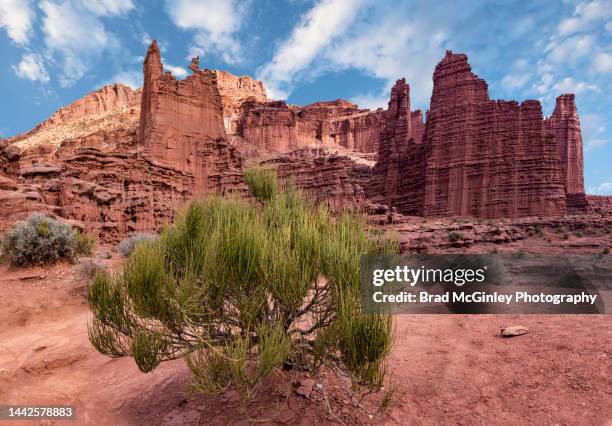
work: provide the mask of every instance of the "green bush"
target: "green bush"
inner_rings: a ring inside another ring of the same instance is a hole
[[[91,251],[93,240],[80,234],[69,226],[39,213],[34,213],[26,220],[18,222],[8,230],[2,240],[2,250],[3,254],[13,266],[41,265],[55,262],[62,258],[73,260],[87,250]]]
[[[127,257],[132,253],[137,245],[142,243],[153,242],[157,240],[158,236],[154,234],[144,233],[139,233],[128,237],[123,240],[118,244],[117,248],[119,252],[123,255]]]
[[[278,188],[275,169],[265,169],[261,168],[259,169],[247,169],[244,174],[246,182],[255,198],[261,201],[267,201],[276,195]]]
[[[289,185],[273,196],[266,191],[259,192],[263,207],[242,199],[213,197],[190,203],[171,227],[166,228],[158,241],[138,245],[121,273],[112,276],[99,274],[94,277],[88,293],[93,318],[89,326],[89,338],[98,351],[111,357],[132,356],[141,371],[149,372],[163,361],[184,357],[193,375],[193,389],[209,393],[221,392],[231,385],[238,389],[244,402],[251,397],[257,384],[283,363],[314,370],[325,364],[333,364],[352,377],[356,383],[375,390],[381,386],[392,341],[392,317],[380,314],[363,315],[360,304],[360,256],[370,252],[396,252],[396,244],[382,240],[369,231],[363,218],[347,212],[333,215],[323,206],[317,206]],[[248,182],[259,182],[258,190],[277,186],[271,175],[258,174]]]
[[[95,239],[90,235],[77,232],[74,237],[74,252],[76,256],[90,256],[93,252],[95,245]]]

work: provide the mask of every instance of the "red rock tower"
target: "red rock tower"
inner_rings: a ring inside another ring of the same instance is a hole
[[[410,115],[407,85],[400,80],[392,90],[386,126],[379,146],[379,161],[374,170],[375,176],[367,195],[384,199],[389,206],[396,206],[399,212],[414,215],[437,216],[513,217],[526,216],[556,216],[566,214],[566,180],[572,188],[580,189],[581,184],[575,176],[583,174],[576,162],[579,136],[576,132],[577,122],[573,117],[575,110],[572,102],[563,102],[550,124],[545,124],[540,103],[531,99],[523,102],[490,100],[487,83],[473,73],[465,55],[448,52],[434,70],[431,102],[421,143],[415,141],[417,123]],[[559,149],[567,150],[567,173],[563,176]],[[558,136],[548,130],[549,125],[558,129]]]
[[[551,117],[546,120],[546,126],[553,134],[557,143],[558,150],[561,163],[561,168],[562,178],[565,185],[565,190],[568,195],[577,194],[584,194],[583,163],[583,144],[581,134],[580,123],[573,94],[564,94],[557,97],[554,111]]]
[[[154,40],[148,50],[144,65],[144,83],[141,108],[139,142],[153,159],[194,174],[194,193],[221,192],[243,188],[241,158],[232,146],[227,142],[223,121],[223,110],[215,73],[209,70],[198,70],[197,61],[192,61],[191,69],[193,74],[183,80],[178,80],[169,72],[164,73],[159,50]]]

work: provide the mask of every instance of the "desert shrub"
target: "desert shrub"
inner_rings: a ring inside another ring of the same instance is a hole
[[[62,258],[73,259],[79,255],[81,249],[79,239],[80,234],[69,226],[39,213],[34,213],[26,220],[18,222],[6,232],[2,240],[2,251],[4,255],[13,266],[39,265],[55,262]]]
[[[601,254],[606,255],[608,255],[610,251],[608,247],[604,247],[601,252]]]
[[[463,239],[463,236],[458,232],[452,231],[448,233],[448,235],[449,241],[453,243]]]
[[[277,193],[278,189],[275,170],[271,169],[255,168],[246,170],[244,174],[245,180],[250,190],[254,197],[261,201],[268,201]]]
[[[333,215],[323,206],[314,204],[289,185],[273,196],[266,191],[259,192],[262,206],[243,199],[214,197],[191,202],[172,225],[163,231],[158,241],[138,245],[119,275],[95,275],[89,289],[88,298],[93,314],[88,337],[98,351],[112,357],[132,356],[141,371],[150,372],[164,361],[184,357],[193,375],[193,390],[209,393],[221,392],[231,385],[240,392],[242,402],[246,402],[264,377],[283,364],[315,370],[324,364],[333,365],[352,377],[355,383],[374,390],[381,386],[392,341],[392,318],[385,314],[362,314],[360,303],[360,257],[367,252],[396,252],[397,245],[377,237],[367,227],[363,217],[346,212]],[[248,182],[259,182],[253,191],[276,186],[272,176],[260,174]]]
[[[77,271],[80,276],[88,279],[92,279],[97,273],[106,273],[106,268],[98,263],[91,259],[85,259],[77,264]]]
[[[144,233],[139,233],[130,236],[124,239],[118,244],[117,248],[119,252],[123,255],[127,257],[131,255],[137,245],[143,243],[153,242],[157,240],[158,236],[154,234]]]
[[[74,237],[74,252],[76,256],[90,256],[93,252],[95,245],[95,239],[90,235],[77,232]]]

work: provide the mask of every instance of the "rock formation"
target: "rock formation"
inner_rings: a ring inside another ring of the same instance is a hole
[[[473,74],[465,55],[448,52],[436,68],[433,76],[434,86],[422,146],[408,137],[412,133],[407,86],[400,80],[392,91],[387,121],[379,149],[379,159],[369,193],[382,195],[388,203],[404,213],[431,216],[454,215],[484,217],[554,216],[566,214],[566,180],[561,169],[566,167],[570,188],[581,189],[575,178],[578,170],[582,171],[582,160],[579,125],[574,115],[573,99],[561,96],[556,112],[550,121],[544,121],[539,101],[497,101],[489,99],[487,83]],[[566,156],[568,165],[561,167],[559,149],[565,149],[571,153]]]
[[[217,86],[220,94],[223,112],[223,121],[227,134],[236,134],[238,129],[243,112],[242,107],[247,102],[256,102],[265,103],[267,99],[263,83],[248,76],[235,76],[230,73],[225,71],[213,70],[215,74]]]
[[[67,106],[58,110],[48,119],[39,124],[29,132],[8,139],[7,142],[24,154],[32,153],[36,156],[47,154],[55,154],[56,149],[67,141],[85,138],[95,133],[104,134],[125,131],[133,131],[137,128],[140,111],[141,95],[141,90],[134,90],[127,86],[120,84],[105,86],[89,94]]]
[[[367,111],[348,101],[338,100],[299,106],[267,99],[263,84],[247,76],[237,77],[223,71],[200,69],[200,58],[194,58],[189,66],[193,74],[181,81],[164,71],[157,43],[151,43],[144,64],[144,88],[137,90],[118,84],[106,86],[61,109],[30,132],[0,141],[0,228],[37,210],[66,219],[107,241],[115,241],[132,232],[158,230],[173,217],[174,211],[194,196],[245,190],[242,172],[243,154],[250,163],[275,168],[281,179],[291,179],[304,191],[335,209],[350,205],[386,215],[393,208],[404,215],[498,217],[553,216],[584,212],[605,215],[612,211],[612,198],[584,195],[582,144],[580,124],[573,95],[559,95],[553,115],[545,119],[538,101],[491,101],[486,82],[473,73],[465,55],[448,52],[435,69],[430,109],[425,113],[410,110],[410,88],[403,78],[393,86],[387,110]]]
[[[319,202],[325,203],[333,209],[338,209],[351,206],[362,206],[366,199],[363,188],[370,177],[370,168],[366,165],[360,164],[348,157],[329,152],[321,148],[305,148],[261,162],[262,166],[275,168],[281,181],[286,181],[290,179],[307,194]]]
[[[556,98],[556,105],[552,116],[545,121],[546,127],[554,136],[558,149],[561,167],[561,173],[565,188],[566,194],[584,194],[583,167],[583,146],[581,134],[580,123],[578,116],[573,94],[564,94]]]
[[[373,170],[373,177],[366,189],[368,196],[375,201],[396,207],[400,206],[402,211],[407,214],[421,214],[424,180],[424,173],[423,164],[425,152],[425,146],[421,144],[424,129],[421,110],[410,111],[410,88],[404,79],[399,79],[392,88],[385,121],[385,126],[382,132],[379,147],[378,161]]]
[[[193,74],[183,80],[178,80],[169,72],[164,73],[158,46],[154,40],[149,48],[144,63],[144,80],[138,141],[154,159],[194,175],[194,194],[215,193],[244,189],[241,158],[234,148],[227,142],[223,119],[223,107],[217,81],[217,73],[210,70],[199,70],[194,62],[192,68]]]
[[[238,133],[245,141],[258,147],[265,151],[285,153],[295,149],[310,147],[323,147],[331,145],[338,145],[358,152],[373,153],[377,151],[380,134],[385,122],[385,112],[381,110],[377,111],[361,110],[355,104],[342,100],[320,102],[302,107],[290,105],[283,101],[245,103],[244,113]]]

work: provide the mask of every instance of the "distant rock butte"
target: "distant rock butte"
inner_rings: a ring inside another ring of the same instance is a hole
[[[158,230],[172,218],[176,209],[193,197],[211,193],[244,192],[243,162],[275,168],[281,179],[290,179],[318,200],[338,209],[351,204],[376,212],[396,211],[405,215],[497,217],[556,216],[585,211],[602,214],[612,211],[612,198],[584,195],[582,143],[579,120],[573,94],[559,95],[553,115],[545,119],[538,101],[491,101],[486,82],[474,75],[465,55],[448,52],[435,69],[430,111],[410,110],[410,87],[403,78],[392,87],[388,110],[369,111],[343,99],[298,106],[268,99],[262,83],[247,76],[238,77],[224,71],[201,69],[198,57],[188,66],[193,74],[180,81],[169,72],[164,73],[159,49],[153,41],[144,60],[144,87],[136,90],[120,84],[106,86],[61,109],[31,131],[0,142],[0,227],[38,210],[63,218],[110,242],[132,232]]]
[[[583,166],[580,130],[573,95],[562,95],[557,100],[557,106],[551,118],[545,121],[539,101],[496,101],[490,99],[486,82],[473,73],[465,55],[448,52],[436,67],[433,77],[433,91],[422,143],[410,140],[409,111],[404,100],[408,91],[401,79],[393,88],[389,105],[387,125],[379,148],[379,162],[375,168],[370,191],[371,195],[381,197],[401,213],[428,216],[446,216],[450,215],[484,217],[559,216],[567,213],[567,196],[574,200],[576,195],[584,193],[582,177]]]

